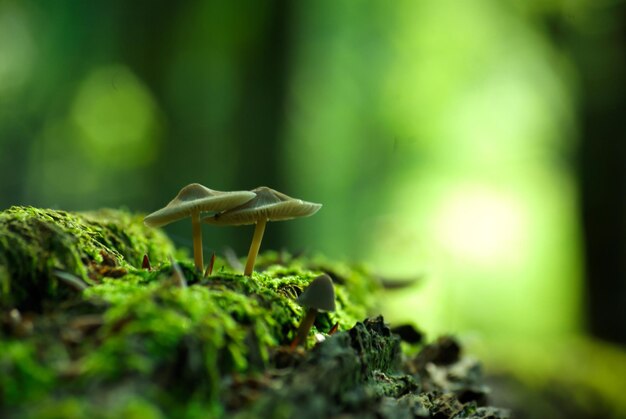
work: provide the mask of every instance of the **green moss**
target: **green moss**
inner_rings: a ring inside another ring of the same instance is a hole
[[[0,213],[0,307],[15,307],[39,311],[47,300],[63,300],[74,294],[76,289],[60,280],[56,272],[70,273],[89,284],[97,284],[103,275],[120,276],[139,266],[144,254],[148,254],[151,260],[165,260],[174,250],[170,241],[159,231],[144,227],[139,216],[134,216],[120,210],[104,210],[82,214],[29,207],[13,207]]]
[[[38,404],[29,406],[20,412],[20,417],[38,419],[82,419],[86,417],[96,419],[118,418],[143,419],[156,419],[167,418],[166,414],[153,403],[140,395],[130,392],[125,394],[120,393],[105,401],[101,400],[99,402],[79,397],[67,397],[59,400],[48,398],[41,400]],[[102,408],[105,403],[107,408]]]
[[[205,279],[196,273],[191,260],[178,261],[189,285],[185,288],[175,287],[170,279],[173,270],[168,258],[177,251],[160,231],[144,227],[141,218],[116,209],[81,214],[27,207],[13,207],[0,214],[0,301],[4,318],[0,332],[0,373],[8,379],[0,378],[0,416],[11,405],[15,414],[36,417],[45,410],[53,417],[58,413],[65,417],[122,417],[201,416],[222,411],[221,399],[224,380],[232,376],[262,374],[269,365],[271,352],[278,346],[290,344],[304,312],[295,300],[315,276],[325,272],[335,279],[338,311],[319,315],[313,332],[327,332],[336,322],[343,331],[364,318],[373,301],[378,284],[362,269],[331,262],[320,257],[307,258],[269,252],[259,257],[258,271],[249,278],[235,272],[221,259],[215,263],[222,268]],[[13,308],[22,313],[32,312],[32,331],[19,334],[22,320],[6,317]],[[148,254],[156,269],[150,272],[140,268],[143,254]],[[81,291],[74,287],[73,277],[87,289]],[[70,275],[70,284],[58,275],[59,271]],[[107,414],[97,407],[105,405]]]
[[[54,382],[54,371],[48,366],[42,364],[37,354],[37,349],[34,342],[7,341],[9,342],[0,342],[0,403],[9,406],[14,405],[39,397],[49,390]]]

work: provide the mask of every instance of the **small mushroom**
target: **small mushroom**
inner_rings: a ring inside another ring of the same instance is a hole
[[[295,347],[300,343],[305,342],[309,332],[315,320],[318,311],[335,311],[335,294],[332,280],[327,274],[322,274],[314,279],[310,284],[298,298],[297,300],[299,304],[307,308],[306,313],[297,331],[296,337],[290,346]]]
[[[278,221],[313,215],[321,208],[321,204],[308,202],[293,198],[265,186],[251,190],[256,194],[254,198],[239,206],[202,219],[205,223],[217,225],[239,225],[256,224],[253,237],[243,275],[249,276],[252,274],[256,258],[258,254],[267,221]]]
[[[197,183],[193,183],[182,188],[176,197],[163,208],[152,213],[144,218],[144,224],[150,227],[160,227],[181,219],[187,217],[191,217],[192,221],[194,252],[194,260],[197,271],[203,272],[202,237],[200,219],[200,212],[220,212],[240,205],[251,199],[255,196],[253,192],[246,191],[224,192],[209,189]]]

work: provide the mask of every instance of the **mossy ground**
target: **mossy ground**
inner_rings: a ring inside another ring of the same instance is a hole
[[[365,317],[377,284],[361,270],[315,258],[300,259],[270,252],[259,257],[258,271],[250,278],[236,273],[221,258],[216,261],[214,274],[204,279],[187,259],[178,261],[188,282],[188,288],[177,287],[170,280],[172,269],[169,257],[175,254],[174,246],[160,231],[144,227],[140,218],[115,209],[80,214],[26,207],[14,207],[0,214],[0,299],[3,315],[0,348],[0,409],[38,415],[45,412],[66,417],[89,410],[96,416],[115,416],[126,409],[169,412],[197,405],[200,411],[220,413],[220,379],[227,374],[260,372],[268,365],[270,349],[290,342],[302,316],[302,309],[295,300],[312,278],[324,271],[335,277],[338,311],[317,316],[316,331],[326,332],[336,323],[345,330]],[[154,266],[152,272],[141,268],[143,255],[148,255]]]
[[[225,260],[217,259],[213,274],[206,278],[196,272],[191,261],[179,255],[178,262],[188,285],[181,288],[173,278],[172,256],[176,257],[176,249],[160,231],[143,227],[142,218],[115,209],[81,214],[17,206],[0,213],[0,417],[68,418],[253,417],[321,417],[350,413],[358,417],[478,417],[502,417],[499,412],[476,407],[483,394],[475,374],[461,384],[434,381],[421,358],[403,358],[399,339],[381,320],[361,322],[372,309],[381,285],[363,269],[317,257],[294,257],[284,253],[266,252],[259,257],[255,274],[248,278],[233,270]],[[337,311],[318,315],[305,349],[289,347],[304,311],[295,300],[313,278],[322,273],[330,275],[335,283]],[[439,360],[427,358],[440,375],[459,358]],[[336,324],[340,331],[317,345],[313,333],[323,336]],[[140,268],[144,254],[152,261],[152,271]],[[463,402],[458,399],[469,388],[476,394]]]

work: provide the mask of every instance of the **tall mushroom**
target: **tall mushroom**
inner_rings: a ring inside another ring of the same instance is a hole
[[[300,343],[304,343],[319,311],[335,311],[335,294],[332,279],[326,274],[322,274],[314,279],[310,284],[298,298],[298,303],[307,309],[306,313],[297,331],[296,336],[291,346],[294,347]]]
[[[157,227],[164,226],[170,223],[186,217],[191,217],[193,234],[194,258],[195,268],[202,273],[203,269],[202,237],[200,219],[200,212],[218,212],[233,208],[246,202],[254,198],[255,193],[248,191],[223,192],[210,189],[198,183],[193,183],[182,188],[176,197],[163,208],[152,213],[144,218],[144,224],[150,227]]]
[[[212,216],[203,218],[203,222],[216,225],[239,225],[256,224],[252,242],[249,251],[244,273],[247,277],[252,274],[256,258],[258,254],[267,221],[278,221],[313,215],[321,208],[321,204],[308,202],[293,198],[267,187],[263,186],[252,190],[257,195],[252,199],[237,207]]]

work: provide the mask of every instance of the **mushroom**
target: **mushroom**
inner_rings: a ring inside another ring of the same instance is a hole
[[[313,215],[321,208],[321,204],[308,202],[293,198],[267,187],[263,186],[252,190],[256,195],[253,199],[235,208],[201,219],[205,223],[217,225],[239,225],[256,224],[252,242],[250,247],[246,264],[243,275],[249,276],[252,274],[256,258],[258,254],[267,221],[278,221]]]
[[[298,298],[297,300],[299,304],[307,308],[306,314],[301,322],[291,346],[296,347],[300,342],[305,342],[309,332],[315,320],[317,314],[319,310],[328,311],[335,311],[335,294],[332,279],[326,274],[322,274],[314,279],[310,284]]]
[[[194,260],[196,269],[202,272],[203,268],[202,237],[200,219],[200,212],[220,212],[240,205],[251,199],[255,196],[253,192],[246,191],[224,192],[209,189],[198,183],[193,183],[182,188],[176,197],[163,208],[152,213],[144,218],[144,224],[150,227],[160,227],[183,218],[190,216],[192,221],[194,253]]]

